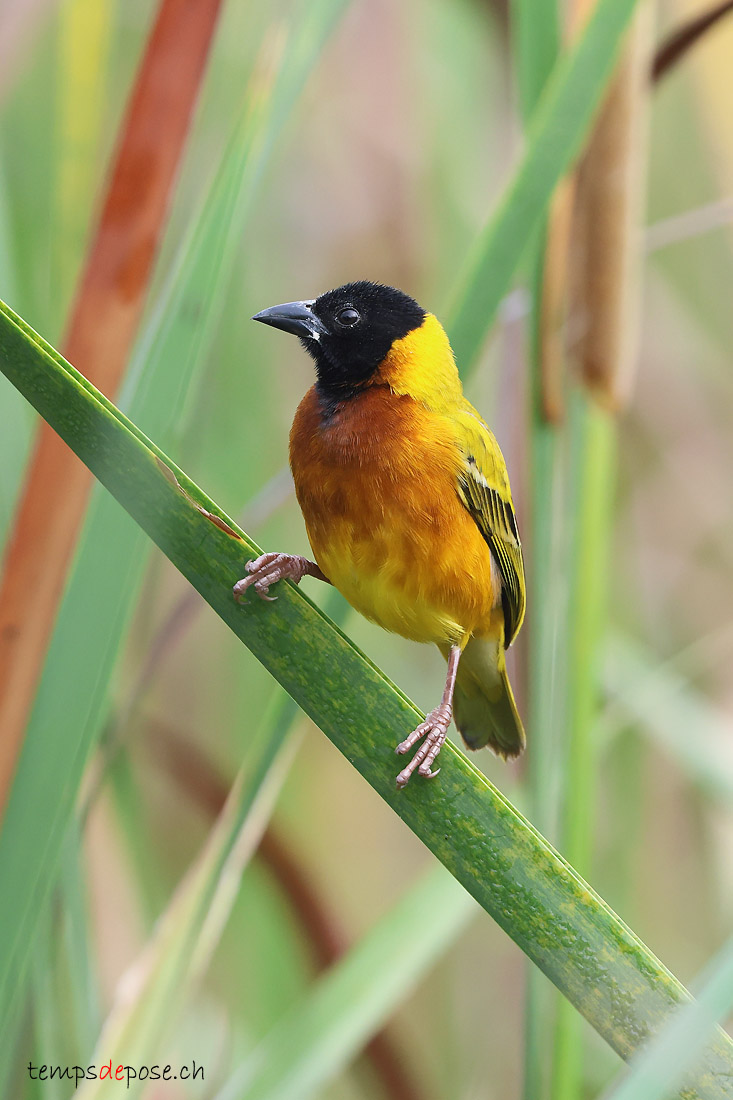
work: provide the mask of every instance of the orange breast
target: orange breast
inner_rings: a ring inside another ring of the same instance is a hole
[[[451,418],[431,412],[408,396],[398,396],[385,386],[371,386],[325,416],[315,387],[308,392],[297,411],[290,436],[290,459],[298,498],[314,555],[321,569],[356,609],[385,628],[422,642],[453,643],[489,631],[500,596],[498,574],[488,546],[457,495],[456,483],[460,457]]]

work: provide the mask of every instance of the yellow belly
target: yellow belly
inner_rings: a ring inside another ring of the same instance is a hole
[[[489,629],[494,600],[490,593],[475,590],[475,578],[466,570],[463,560],[443,560],[439,563],[426,544],[419,545],[412,532],[404,528],[388,530],[376,528],[366,540],[361,539],[356,525],[340,524],[322,544],[316,536],[310,535],[313,549],[321,568],[355,609],[384,628],[416,641],[453,644],[461,642],[475,632],[484,633]]]
[[[311,390],[298,410],[291,435],[291,461],[298,498],[315,558],[324,573],[358,611],[388,630],[421,642],[460,643],[471,635],[490,632],[501,595],[498,574],[489,549],[472,518],[460,502],[456,489],[457,453],[447,424],[409,399],[399,398],[383,387],[373,387],[350,401],[324,425],[316,394]]]

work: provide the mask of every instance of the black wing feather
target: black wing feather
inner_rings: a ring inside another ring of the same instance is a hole
[[[502,578],[502,602],[505,619],[505,647],[509,646],[520,628],[524,615],[526,602],[523,558],[516,519],[505,474],[501,489],[492,487],[487,476],[492,470],[483,471],[475,455],[467,453],[458,481],[459,496],[475,521],[492,552]]]

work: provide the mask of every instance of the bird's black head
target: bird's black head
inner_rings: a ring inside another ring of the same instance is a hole
[[[334,398],[345,397],[363,387],[374,374],[387,355],[393,343],[422,325],[426,315],[424,310],[409,296],[394,288],[366,281],[347,284],[326,293],[314,300],[288,303],[267,309],[255,315],[254,319],[299,336],[303,345],[315,360],[320,390]]]

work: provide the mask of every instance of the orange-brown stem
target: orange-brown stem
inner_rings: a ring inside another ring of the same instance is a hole
[[[112,397],[118,388],[137,328],[171,194],[222,0],[162,0],[130,100],[98,225],[77,292],[64,345],[64,355],[106,394]],[[0,586],[0,806],[3,813],[31,707],[90,490],[91,476],[48,425],[41,425],[7,550]]]

